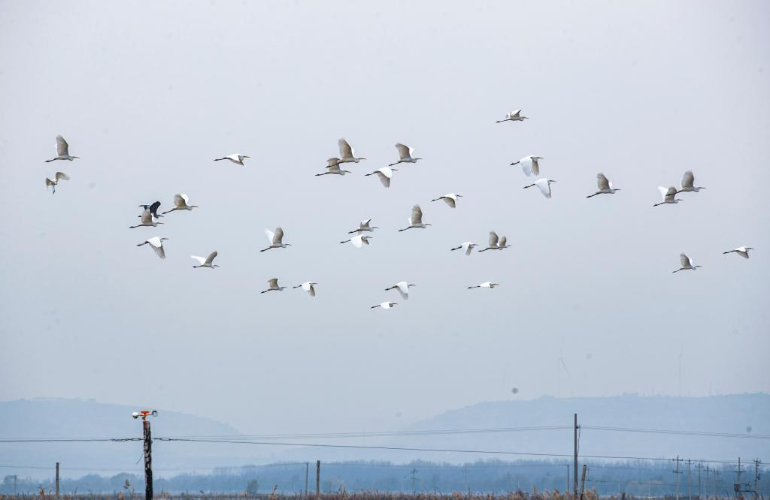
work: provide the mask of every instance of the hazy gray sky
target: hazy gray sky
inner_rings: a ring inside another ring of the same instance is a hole
[[[165,2],[65,2],[7,1],[0,3],[0,153],[2,158],[0,304],[0,399],[43,396],[82,397],[183,411],[224,420],[247,432],[321,431],[392,428],[437,412],[482,401],[514,397],[610,395],[626,392],[677,394],[680,351],[683,395],[770,390],[767,368],[770,266],[767,187],[770,182],[769,4],[762,2]],[[142,204],[160,199],[168,209],[176,192],[186,192],[200,210],[167,215],[165,227],[130,229]],[[551,201],[523,187],[529,179],[509,163],[531,153],[543,156],[542,174],[557,180]],[[353,176],[314,178],[337,149],[337,138],[345,136],[367,161],[351,167]],[[388,191],[365,173],[396,160],[395,142],[410,144],[425,161],[401,167]],[[676,185],[687,168],[706,189],[676,206],[657,207],[659,185]],[[469,239],[483,244],[491,228],[509,237],[510,250],[464,256],[448,249]],[[368,249],[337,244],[360,220],[371,217],[380,229]],[[368,307],[398,295],[382,289],[402,279],[417,283],[410,300],[390,312]],[[315,300],[300,290],[259,295],[272,276],[291,286],[310,279],[320,283]],[[421,203],[431,229],[399,233],[414,203]],[[290,249],[258,253],[266,241],[263,230],[283,226]],[[49,163],[56,134],[63,134],[80,161]],[[588,200],[598,171],[604,171],[622,192]],[[154,235],[168,236],[166,261],[135,245]],[[205,255],[218,249],[219,270],[193,270],[190,254]],[[51,196],[43,180],[61,168],[73,178]],[[235,151],[255,158],[245,167],[210,160]],[[465,195],[455,210],[429,200],[449,191]],[[525,123],[495,124],[507,111],[520,107],[530,119]],[[683,251],[704,268],[673,275]],[[742,245],[758,248],[749,261],[720,252]],[[495,290],[466,290],[466,286],[491,279],[503,285]],[[569,366],[557,378],[559,356]]]

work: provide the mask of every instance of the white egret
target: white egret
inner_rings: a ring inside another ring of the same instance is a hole
[[[612,182],[608,180],[606,176],[602,173],[597,173],[597,182],[598,190],[596,193],[586,196],[586,198],[590,198],[600,194],[613,194],[621,189],[617,188],[614,188]]]
[[[179,210],[185,210],[190,211],[194,208],[198,208],[198,206],[193,205],[189,205],[189,199],[188,195],[184,193],[175,194],[173,200],[174,208],[161,214],[165,214]]]
[[[245,167],[244,159],[250,159],[251,157],[246,155],[236,154],[232,154],[227,156],[219,158],[214,159],[214,161],[218,161],[227,160],[233,163],[238,164]]]
[[[683,270],[694,270],[703,266],[698,265],[694,265],[694,261],[686,255],[682,253],[680,256],[681,267],[672,273],[676,273]]]
[[[432,200],[430,201],[434,202],[442,200],[451,208],[456,208],[457,199],[463,197],[462,195],[453,193],[449,193]]]
[[[284,232],[281,227],[275,228],[275,232],[265,229],[265,233],[271,245],[259,251],[264,252],[270,249],[275,248],[285,248],[292,245],[290,244],[285,244],[281,241],[284,235]]]
[[[286,288],[278,285],[278,278],[273,278],[269,280],[268,281],[268,289],[261,291],[262,294],[272,291],[282,291]]]
[[[473,247],[474,249],[477,245],[477,244],[469,241],[465,241],[467,242],[464,242],[459,246],[450,249],[451,251],[460,250],[462,249],[466,256],[468,256],[472,253]]]
[[[496,123],[501,123],[507,121],[522,121],[526,119],[529,119],[525,116],[521,116],[521,110],[519,109],[506,114],[505,119],[496,121]]]
[[[56,148],[57,156],[45,162],[50,162],[58,160],[66,160],[71,161],[74,159],[78,159],[79,157],[69,155],[68,145],[67,141],[60,135],[56,135]]]
[[[162,217],[162,214],[158,215],[157,211],[161,205],[161,201],[157,201],[153,203],[148,205],[147,204],[139,205],[140,208],[143,208],[143,210],[148,210],[151,212],[152,216],[157,218]],[[137,216],[141,218],[141,215]]]
[[[165,259],[165,251],[163,245],[163,241],[167,241],[169,239],[165,237],[153,237],[148,239],[144,242],[137,245],[138,246],[149,245],[153,250],[161,259]]]
[[[397,162],[387,165],[391,167],[400,163],[415,163],[423,158],[411,156],[414,150],[412,148],[400,143],[394,144],[397,149],[399,154],[399,159]]]
[[[501,285],[491,282],[485,282],[475,286],[470,286],[466,287],[469,289],[480,288],[487,288],[491,289]]]
[[[340,155],[339,163],[344,163],[353,162],[357,163],[361,160],[367,160],[363,157],[355,157],[355,153],[354,150],[347,141],[343,138],[338,140],[338,144]]]
[[[663,200],[662,202],[654,204],[653,207],[665,204],[676,204],[682,200],[674,198],[678,192],[676,187],[672,186],[668,188],[662,187],[664,186],[659,186],[658,188],[662,196]]]
[[[394,302],[383,302],[379,304],[374,306],[371,306],[370,309],[380,308],[384,309],[388,309],[392,308],[398,304]]]
[[[702,189],[706,189],[705,187],[699,186],[694,186],[694,176],[693,171],[689,170],[684,173],[681,183],[681,189],[677,192],[698,192]]]
[[[218,253],[217,251],[214,251],[206,258],[198,256],[191,256],[191,258],[199,262],[199,265],[192,267],[195,268],[212,268],[210,269],[216,268],[221,266],[217,265],[213,265],[213,260],[217,257]]]
[[[153,217],[151,212],[149,209],[145,209],[141,216],[140,224],[134,226],[130,226],[129,228],[148,227],[157,227],[158,224],[165,224],[160,221],[155,217]]]
[[[56,172],[53,180],[46,178],[45,182],[47,187],[52,187],[52,194],[55,194],[56,190],[56,186],[57,186],[60,180],[70,180],[70,177],[66,174],[62,172]]]
[[[347,233],[350,234],[365,232],[372,232],[376,229],[378,229],[378,227],[374,226],[369,226],[372,220],[371,218],[360,222],[359,227],[358,229],[351,231]]]
[[[351,173],[351,171],[345,170],[340,168],[340,162],[339,158],[334,157],[327,160],[326,172],[317,174],[314,176],[333,175],[339,175],[343,176],[348,173]]]
[[[311,297],[315,297],[315,295],[316,295],[314,286],[318,285],[318,283],[312,282],[305,282],[301,284],[293,287],[293,289],[301,288],[308,293]]]
[[[509,247],[506,242],[506,237],[499,238],[496,232],[490,230],[489,235],[489,242],[487,247],[483,249],[479,250],[479,252],[483,252],[489,250],[502,250]]]
[[[399,169],[387,167],[383,167],[365,175],[366,176],[377,175],[380,181],[385,188],[390,188],[390,182],[394,172]]]
[[[557,181],[550,179],[544,178],[538,180],[534,183],[524,187],[524,189],[530,188],[536,185],[543,195],[547,198],[551,198],[551,184],[557,182]]]
[[[422,222],[422,211],[419,205],[414,205],[412,209],[412,214],[408,221],[409,224],[407,228],[399,229],[399,232],[405,231],[412,228],[426,228],[427,226],[431,226],[431,224],[426,224]]]
[[[723,254],[736,253],[742,257],[746,259],[749,259],[749,252],[750,250],[754,250],[754,248],[752,247],[741,246],[729,251],[723,252]]]
[[[349,242],[357,248],[361,248],[364,244],[368,246],[370,244],[369,240],[374,237],[370,236],[357,235],[347,240],[341,241],[340,244],[348,243]]]
[[[385,289],[385,291],[393,290],[394,289],[398,291],[403,300],[409,300],[409,288],[417,286],[416,284],[411,284],[405,281],[401,281],[392,286]]]
[[[517,161],[510,164],[512,166],[520,164],[524,173],[528,177],[533,175],[538,178],[540,173],[539,168],[539,160],[543,160],[543,157],[536,156],[532,155],[529,155],[524,157]]]

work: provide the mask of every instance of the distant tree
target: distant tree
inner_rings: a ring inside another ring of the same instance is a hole
[[[259,484],[258,480],[254,479],[248,481],[246,489],[247,493],[252,494],[257,494],[259,491]]]

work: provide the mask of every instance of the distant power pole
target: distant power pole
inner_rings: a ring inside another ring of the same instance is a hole
[[[570,486],[570,465],[568,464],[566,464],[567,474],[566,479],[567,477],[566,484],[565,494],[568,494]]]
[[[153,485],[152,464],[151,449],[152,443],[150,422],[147,417],[157,417],[158,412],[154,410],[142,410],[131,415],[135,419],[142,418],[143,430],[144,450],[145,487],[145,496],[146,500],[153,500]]]
[[[687,461],[688,468],[687,475],[688,473],[687,480],[687,492],[688,500],[691,500],[691,461],[689,458]]]
[[[720,474],[719,470],[715,468],[713,471],[714,479],[714,496],[715,500],[717,498],[718,488],[718,475]]]
[[[414,466],[411,472],[412,491],[412,495],[415,495],[416,491],[415,487],[417,470]]]
[[[760,467],[762,463],[760,459],[755,459],[754,462],[755,466],[754,487],[754,495],[755,497],[759,497],[758,483],[761,475],[760,472]]]
[[[710,477],[710,470],[711,470],[709,466],[707,466],[705,467],[706,473],[706,498],[708,498],[708,489]]]
[[[577,479],[578,463],[578,418],[577,413],[574,414],[573,435],[573,442],[574,462],[573,467],[574,475],[573,473],[574,478],[573,493],[575,499],[578,495],[578,477]]]
[[[679,491],[680,481],[679,477],[682,472],[679,467],[681,460],[678,455],[675,460],[676,464],[676,469],[673,471],[676,475],[676,499],[679,500]]]
[[[320,483],[321,465],[321,461],[317,459],[316,468],[316,500],[320,500]]]
[[[57,499],[59,498],[60,490],[60,463],[56,461],[55,472],[55,495]]]
[[[741,465],[741,459],[739,456],[738,460],[737,475],[737,480],[735,486],[735,491],[739,498],[742,496],[741,493],[742,488],[741,481],[741,472],[742,474]]]
[[[585,482],[586,478],[587,469],[587,465],[584,464],[583,467],[581,478],[580,496],[580,500],[583,500]]]
[[[696,466],[698,470],[697,481],[698,479],[698,485],[697,496],[698,500],[702,499],[701,498],[701,471],[703,467],[702,463],[698,462]]]
[[[308,496],[308,491],[309,471],[309,462],[306,462],[306,468],[305,487],[305,498],[309,497]]]

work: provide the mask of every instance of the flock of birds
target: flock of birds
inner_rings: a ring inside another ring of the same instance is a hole
[[[155,227],[164,223],[159,219],[174,211],[191,211],[198,207],[191,204],[188,196],[184,193],[174,194],[172,209],[158,214],[161,202],[139,205],[142,210],[139,223],[128,228]],[[540,176],[540,166],[541,156],[529,155],[509,165],[520,165],[525,176],[537,178],[533,183],[522,187],[526,189],[537,187],[546,199],[552,197],[551,185],[558,181]],[[341,167],[347,163],[358,163],[367,158],[355,156],[354,148],[342,137],[338,142],[339,157],[328,158],[325,171],[315,176],[336,175],[343,176],[352,172]],[[368,177],[376,175],[385,188],[389,188],[394,174],[398,169],[392,167],[404,163],[416,163],[423,158],[414,156],[413,148],[397,142],[398,161],[364,175]],[[676,197],[683,192],[698,192],[707,188],[695,185],[695,178],[692,171],[686,171],[683,176],[680,189],[675,186],[658,188],[663,200],[652,207],[676,204],[684,200]],[[368,245],[373,236],[362,234],[374,232],[378,228],[371,225],[372,219],[361,221],[358,228],[348,232],[352,236],[339,244],[349,243],[358,248]],[[273,231],[265,229],[269,245],[260,252],[276,249],[284,249],[292,245],[283,241],[285,231],[279,226]],[[407,226],[397,231],[401,232],[413,229],[425,229],[432,225],[423,221],[423,213],[420,205],[413,205]],[[604,194],[612,195],[619,191],[601,171],[597,176],[597,191],[585,197],[590,198]],[[56,157],[45,161],[71,161],[80,157],[70,155],[67,141],[60,134],[56,139]],[[505,236],[500,237],[495,231],[490,231],[488,245],[476,251],[503,250],[509,247]],[[166,258],[163,242],[169,238],[154,236],[136,246],[149,245],[160,259]],[[213,263],[219,253],[213,251],[206,257],[191,255],[197,264],[192,267],[213,269],[220,266]],[[396,290],[404,301],[409,299],[409,290],[416,284],[400,281],[384,291]],[[50,187],[54,194],[60,181],[71,179],[65,172],[57,171],[53,177],[45,179],[46,188]],[[672,273],[701,268],[683,252],[680,256],[680,267]],[[454,209],[462,195],[454,193],[449,193],[431,200],[433,202],[442,201]],[[243,166],[250,155],[232,154],[213,160],[230,162]],[[529,119],[516,109],[495,123],[519,122]],[[291,288],[302,289],[312,297],[316,296],[315,287],[318,283],[307,281]],[[478,245],[468,240],[450,251],[461,250],[468,257]],[[280,285],[276,277],[268,280],[268,287],[260,293],[283,291],[286,287]],[[722,253],[727,254],[734,253],[746,259],[754,248],[742,246]],[[396,306],[397,302],[385,301],[370,308],[390,309]],[[468,288],[497,288],[500,284],[488,281]]]

